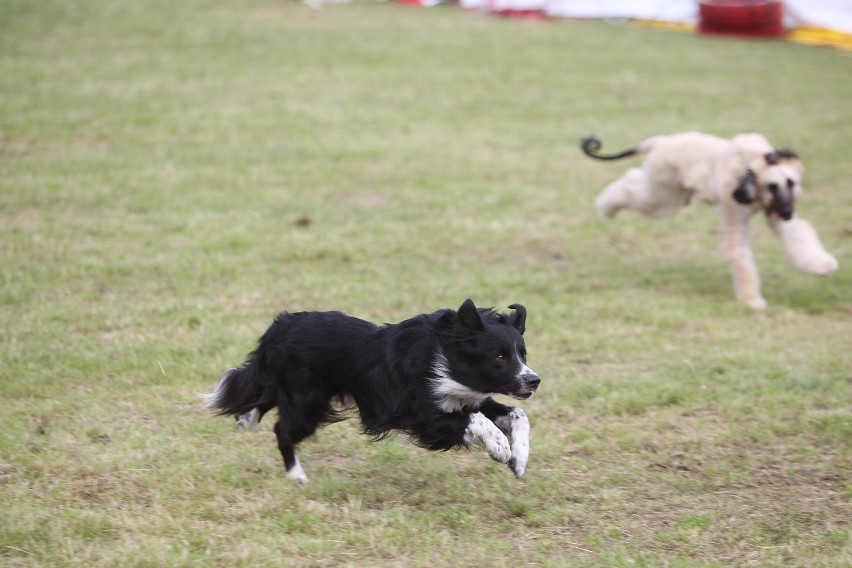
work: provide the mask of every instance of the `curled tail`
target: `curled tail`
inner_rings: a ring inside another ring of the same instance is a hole
[[[232,368],[223,373],[212,393],[199,395],[206,401],[205,406],[210,409],[218,410],[218,414],[240,416],[249,412],[256,408],[267,409],[274,405],[274,399],[256,372],[256,365],[250,360],[246,365],[240,368]]]
[[[633,156],[647,151],[642,145],[634,147],[619,153],[610,155],[603,155],[598,153],[602,146],[601,141],[594,135],[585,136],[581,141],[581,148],[585,154],[593,158],[601,160],[615,160]]]

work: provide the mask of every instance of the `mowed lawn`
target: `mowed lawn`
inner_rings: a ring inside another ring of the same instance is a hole
[[[775,41],[747,41],[596,21],[519,22],[466,13],[456,7],[416,8],[367,1],[314,11],[290,0],[74,0],[0,0],[0,563],[6,566],[751,566],[837,567],[852,564],[852,167],[852,58],[848,53]],[[299,449],[310,483],[302,488],[285,479],[269,419],[252,435],[207,412],[195,394],[210,391],[225,368],[239,364],[278,311],[338,309],[375,322],[391,322],[460,303],[468,297],[485,306],[527,305],[530,363],[544,379],[538,394],[522,404],[533,425],[530,468],[520,481],[478,449],[432,454],[396,438],[374,443],[359,434],[357,417],[322,430]],[[754,247],[769,308],[758,313],[734,302],[728,267],[718,253],[716,212],[700,204],[662,221],[625,213],[612,222],[597,219],[593,204],[597,191],[639,160],[605,164],[581,156],[578,139],[594,131],[613,152],[654,134],[699,130],[726,136],[754,130],[799,153],[808,169],[799,213],[813,222],[842,268],[821,280],[796,272],[761,218],[752,219]]]

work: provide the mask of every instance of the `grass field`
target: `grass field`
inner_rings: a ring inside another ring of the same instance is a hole
[[[313,11],[288,0],[0,1],[0,394],[0,564],[7,566],[655,566],[847,566],[852,564],[852,233],[849,142],[852,137],[852,57],[841,52],[774,41],[742,41],[600,22],[516,22],[467,14],[456,8],[419,9],[367,2]],[[195,393],[211,390],[223,370],[240,362],[279,310],[339,309],[380,323],[459,304],[467,297],[499,308],[518,301],[527,305],[529,361],[544,379],[538,394],[523,404],[532,422],[532,459],[521,481],[478,450],[433,454],[394,439],[374,444],[358,433],[357,419],[331,426],[303,444],[299,454],[312,483],[302,488],[285,479],[269,421],[253,435],[205,412]],[[593,131],[614,151],[648,136],[692,129],[728,136],[754,130],[801,154],[808,172],[799,213],[813,222],[842,268],[824,280],[797,273],[759,217],[751,225],[769,309],[757,313],[734,302],[727,266],[718,254],[715,213],[699,205],[663,221],[626,214],[611,223],[595,218],[594,196],[631,163],[601,164],[580,156],[578,138]]]

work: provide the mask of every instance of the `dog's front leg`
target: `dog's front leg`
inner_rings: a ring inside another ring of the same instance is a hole
[[[525,412],[521,409],[500,404],[489,398],[482,405],[480,409],[485,416],[493,422],[508,437],[512,456],[508,463],[516,477],[520,478],[524,473],[528,462],[530,449],[530,427],[528,418]]]
[[[495,420],[495,424],[502,430],[508,432],[512,455],[509,465],[516,477],[520,478],[525,472],[529,457],[530,447],[529,437],[530,435],[530,427],[528,418],[526,414],[522,409],[512,406],[510,411],[506,416],[500,417]]]
[[[825,250],[813,226],[806,220],[794,215],[790,220],[785,221],[773,215],[768,217],[768,223],[780,240],[789,259],[796,268],[811,275],[824,276],[833,272],[839,267],[838,262],[835,257]]]
[[[760,291],[761,286],[759,274],[753,256],[751,249],[748,224],[749,219],[753,212],[750,207],[740,205],[732,201],[720,204],[719,209],[723,253],[729,263],[733,278],[735,293],[737,300],[746,304],[755,309],[764,309],[767,304]]]
[[[464,433],[463,440],[465,445],[476,445],[483,446],[487,451],[490,457],[495,460],[502,463],[509,463],[512,458],[512,453],[509,441],[506,435],[490,420],[481,412],[474,412],[469,415],[468,423]]]

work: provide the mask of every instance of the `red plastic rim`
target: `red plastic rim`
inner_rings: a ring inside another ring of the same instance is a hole
[[[779,2],[760,0],[712,0],[699,3],[699,11],[700,19],[699,32],[706,33],[727,34],[761,36],[779,36],[783,34],[783,4]]]

